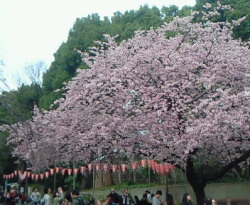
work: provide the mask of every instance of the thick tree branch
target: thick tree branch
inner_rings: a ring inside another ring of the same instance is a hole
[[[206,181],[212,181],[220,178],[224,176],[229,170],[233,168],[240,163],[244,161],[250,157],[250,150],[247,151],[238,158],[236,158],[231,162],[224,166],[219,169],[219,171],[217,170],[213,172],[210,172],[210,174],[206,175]]]

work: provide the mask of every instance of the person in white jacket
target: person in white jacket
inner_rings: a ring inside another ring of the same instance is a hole
[[[40,192],[39,192],[37,188],[35,188],[31,194],[30,197],[31,200],[33,205],[39,205],[41,198]]]
[[[44,191],[44,195],[41,201],[43,202],[40,204],[45,205],[51,205],[52,203],[51,204],[51,199],[50,195],[51,193],[51,189],[49,188],[45,188]]]

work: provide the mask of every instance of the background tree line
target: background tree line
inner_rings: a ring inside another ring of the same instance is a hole
[[[155,28],[170,20],[176,16],[185,16],[190,15],[192,11],[196,10],[200,11],[204,9],[203,5],[207,3],[216,4],[218,0],[197,0],[195,7],[186,6],[180,9],[174,5],[167,7],[165,6],[160,9],[156,7],[141,6],[138,10],[133,10],[123,13],[116,11],[110,20],[107,16],[102,20],[98,14],[92,14],[82,18],[77,18],[72,28],[70,29],[67,41],[63,43],[54,54],[54,60],[43,75],[42,82],[39,81],[39,73],[45,69],[42,63],[28,66],[30,77],[32,83],[28,85],[23,83],[19,86],[17,90],[3,91],[0,97],[0,124],[12,124],[16,122],[23,121],[31,117],[34,104],[43,109],[51,109],[50,105],[61,96],[60,92],[55,93],[54,91],[63,87],[65,83],[75,76],[77,69],[86,69],[87,67],[81,60],[80,56],[76,50],[87,51],[89,47],[94,46],[94,41],[103,40],[103,34],[107,33],[113,35],[119,34],[118,41],[126,40],[134,34],[134,31],[140,29],[145,30],[152,27]],[[250,40],[250,18],[248,15],[250,12],[250,2],[247,0],[221,0],[220,3],[230,5],[234,11],[227,11],[221,10],[219,17],[210,21],[231,21],[242,17],[247,16],[244,22],[234,30],[234,37],[246,41]],[[13,171],[16,168],[13,162],[15,161],[10,154],[11,147],[5,145],[7,133],[0,133],[0,174]],[[195,21],[201,21],[198,17]]]

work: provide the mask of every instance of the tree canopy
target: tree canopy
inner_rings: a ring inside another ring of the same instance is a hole
[[[117,43],[114,36],[105,35],[106,41],[98,42],[96,47],[89,48],[90,53],[80,52],[84,61],[90,69],[78,70],[78,75],[67,83],[65,96],[54,103],[59,107],[54,110],[41,112],[35,107],[33,120],[16,124],[16,130],[10,132],[10,140],[18,143],[14,154],[24,158],[35,168],[39,169],[52,163],[57,163],[83,160],[87,162],[104,155],[116,151],[131,158],[139,156],[170,162],[185,171],[188,179],[195,192],[198,204],[202,204],[205,196],[204,188],[208,182],[221,177],[229,170],[244,161],[248,162],[250,154],[249,136],[250,102],[250,51],[246,43],[232,37],[232,29],[245,19],[240,19],[232,24],[228,22],[213,22],[206,20],[218,12],[210,11],[211,5],[207,4],[207,13],[203,13],[202,22],[198,23],[192,22],[197,14],[183,18],[176,17],[171,21],[155,29],[145,30],[137,30],[132,38]],[[228,7],[219,6],[220,10]],[[169,32],[174,34],[169,36]]]

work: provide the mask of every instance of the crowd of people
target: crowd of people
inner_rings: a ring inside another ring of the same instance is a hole
[[[118,193],[113,189],[112,188],[110,192],[107,196],[106,200],[103,201],[98,199],[96,205],[177,205],[176,201],[174,199],[172,194],[167,193],[166,196],[166,200],[161,198],[163,194],[161,190],[157,190],[155,194],[151,193],[147,190],[144,192],[141,199],[136,195],[135,194],[134,199],[130,193],[129,193],[127,188],[120,191],[120,194]],[[182,200],[181,205],[193,205],[193,203],[190,194],[186,193],[184,193]],[[204,201],[204,205],[217,205],[216,201],[214,199],[210,198],[205,198]]]
[[[111,189],[107,196],[105,200],[98,200],[90,199],[89,201],[85,201],[78,190],[74,190],[64,193],[63,189],[60,187],[52,195],[52,190],[49,188],[45,188],[42,195],[36,187],[28,197],[23,193],[18,193],[17,189],[11,189],[10,192],[6,192],[0,191],[0,195],[1,199],[0,204],[3,205],[178,205],[174,199],[172,194],[167,193],[165,199],[161,198],[163,194],[161,190],[157,190],[154,194],[147,190],[143,193],[141,199],[136,195],[132,196],[129,192],[128,188],[122,189],[119,194],[115,189]],[[182,200],[181,205],[193,205],[193,203],[190,194],[184,193]],[[216,201],[211,198],[204,198],[204,205],[216,205]]]

